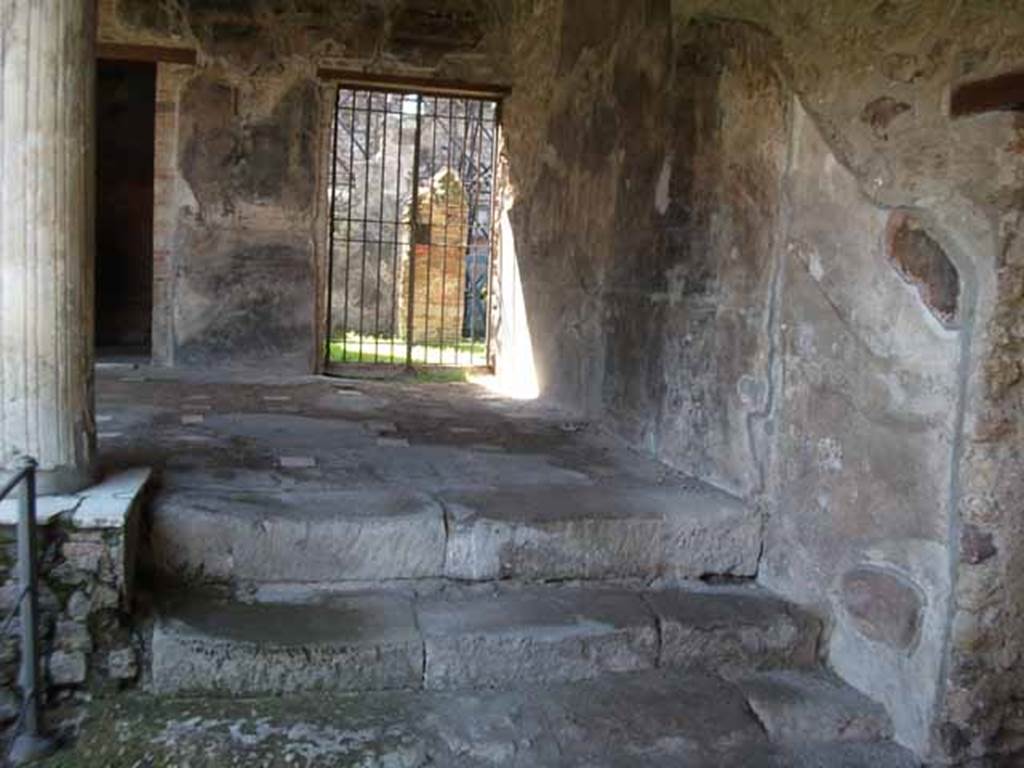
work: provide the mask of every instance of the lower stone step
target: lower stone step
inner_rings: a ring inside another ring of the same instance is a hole
[[[801,673],[790,670],[774,670],[743,677],[736,682],[744,693],[750,707],[771,738],[780,743],[799,745],[818,742],[870,742],[891,740],[894,734],[891,721],[883,707],[830,674],[820,672],[815,674]]]
[[[130,694],[96,698],[83,725],[81,739],[62,765],[90,765],[117,749],[116,765],[190,765],[443,766],[447,768],[534,768],[920,768],[920,764],[910,753],[887,740],[836,741],[831,727],[810,740],[794,741],[763,725],[764,701],[756,714],[744,687],[711,674],[658,669],[606,675],[594,680],[554,684],[519,684],[496,690],[463,692],[397,691],[328,696],[321,693],[286,698],[206,698],[198,700]],[[819,706],[824,702],[814,695],[808,706]]]
[[[245,604],[201,598],[175,601],[165,606],[154,626],[152,640],[152,686],[157,693],[172,694],[252,695],[401,689],[421,686],[423,646],[410,601],[388,595],[362,594],[335,598],[313,604]]]
[[[605,673],[649,669],[657,666],[659,639],[655,620],[641,596],[623,590],[530,588],[522,590],[463,596],[441,596],[422,602],[417,611],[425,645],[424,687],[431,689],[456,689],[504,686],[516,681],[557,682],[586,679]]]
[[[479,581],[506,579],[529,580],[603,580],[621,578],[696,578],[710,575],[751,577],[756,571],[761,544],[761,522],[758,513],[734,497],[695,481],[687,484],[646,487],[620,486],[539,486],[427,494],[384,489],[283,494],[263,493],[171,492],[158,497],[151,513],[151,545],[154,567],[166,582],[296,583],[342,583],[439,578]]]
[[[753,588],[706,588],[649,592],[592,586],[502,586],[450,589],[420,598],[394,592],[333,595],[298,604],[247,604],[197,598],[168,602],[155,623],[152,640],[152,682],[156,692],[243,695],[384,690],[400,688],[465,689],[497,687],[523,682],[551,682],[588,679],[609,673],[665,667],[692,667],[735,676],[763,669],[814,667],[820,628],[818,621],[764,592]]]

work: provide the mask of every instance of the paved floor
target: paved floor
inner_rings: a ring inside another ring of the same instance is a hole
[[[348,380],[313,377],[280,378],[246,374],[228,375],[104,366],[97,371],[97,415],[101,465],[108,467],[147,464],[161,471],[165,487],[219,487],[351,489],[385,484],[423,490],[493,484],[592,483],[629,480],[659,484],[686,481],[662,465],[637,455],[603,433],[541,404],[501,398],[474,384],[450,382]]]

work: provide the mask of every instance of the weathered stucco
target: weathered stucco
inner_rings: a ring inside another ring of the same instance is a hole
[[[885,254],[887,213],[863,197],[851,172],[839,165],[804,110],[796,108],[785,193],[787,211],[779,311],[778,397],[769,507],[771,516],[761,574],[768,584],[805,602],[828,604],[836,621],[830,649],[832,663],[846,677],[890,706],[898,731],[919,750],[926,746],[942,662],[945,614],[949,593],[947,539],[949,527],[949,482],[957,424],[960,343],[957,332],[946,329],[934,318],[917,293],[889,263]],[[858,624],[844,579],[868,565],[877,576],[862,582],[870,612]],[[887,611],[886,588],[899,579],[918,597]],[[884,639],[905,622],[920,625],[915,637],[895,647]]]
[[[302,77],[293,82],[237,85],[215,74],[200,73],[183,84],[180,105],[177,166],[192,200],[181,201],[175,233],[177,240],[173,314],[173,359],[176,364],[195,366],[269,363],[274,367],[299,371],[310,368],[316,290],[313,272],[313,214],[315,210],[315,155],[319,108],[317,88],[311,80]]]
[[[631,12],[614,3],[588,23],[583,8],[562,8],[560,47],[552,52],[557,83],[545,118],[535,118],[537,93],[515,88],[506,109],[513,184],[522,203],[511,212],[540,384],[547,395],[606,418],[628,439],[678,467],[749,498],[761,491],[764,442],[758,424],[768,403],[770,343],[767,332],[773,279],[771,257],[779,208],[778,190],[785,157],[788,101],[777,73],[760,65],[773,43],[762,35],[735,36],[715,23],[691,29],[674,42],[667,4],[649,2]],[[621,15],[621,23],[602,27],[609,13]]]
[[[317,78],[318,66],[360,69],[369,64],[460,78],[480,70],[492,80],[494,71],[475,52],[485,32],[474,4],[457,0],[344,4],[314,0],[245,3],[199,0],[157,4],[143,0],[106,0],[101,4],[100,41],[193,48],[199,57],[196,67],[160,63],[158,74],[153,351],[156,363],[183,366],[254,367],[305,373],[319,366],[324,323],[326,261],[325,176],[332,89]]]
[[[505,114],[516,207],[510,213],[542,391],[607,421],[638,446],[762,505],[767,517],[761,579],[792,597],[815,604],[835,617],[829,659],[845,677],[890,706],[902,741],[942,762],[1019,750],[1021,727],[1014,691],[1021,689],[1021,573],[1014,547],[1022,525],[1009,502],[1016,490],[1014,386],[1021,377],[1011,308],[1020,291],[1012,269],[1022,171],[1019,117],[1005,112],[952,121],[946,108],[951,85],[1022,65],[1022,10],[1017,3],[757,3],[676,0],[668,22],[659,3],[603,3],[600,11],[568,2],[534,3],[512,47],[520,72]]]

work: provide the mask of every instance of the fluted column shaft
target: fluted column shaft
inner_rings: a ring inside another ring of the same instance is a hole
[[[95,13],[93,0],[0,0],[0,476],[13,468],[22,454],[38,459],[40,492],[69,492],[89,483],[95,451],[93,372],[94,37]]]

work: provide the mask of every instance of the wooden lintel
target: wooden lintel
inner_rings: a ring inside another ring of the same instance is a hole
[[[950,109],[953,116],[958,117],[995,111],[1024,110],[1024,71],[1017,71],[982,80],[964,83],[955,87],[952,93]]]
[[[501,100],[509,94],[510,90],[507,86],[490,85],[430,78],[380,74],[324,68],[319,68],[318,79],[361,90],[392,92],[415,92],[446,97],[458,97]]]
[[[97,46],[96,53],[97,58],[103,60],[163,63],[171,63],[195,65],[197,58],[195,49],[99,42]]]

